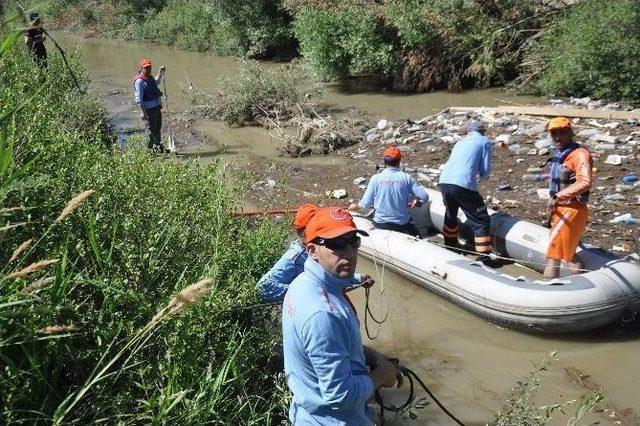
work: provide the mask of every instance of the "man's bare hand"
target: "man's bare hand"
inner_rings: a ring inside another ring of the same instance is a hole
[[[371,377],[374,383],[375,388],[384,387],[388,388],[396,386],[397,374],[399,370],[396,365],[390,362],[391,361],[384,360],[376,366],[370,374]]]
[[[358,204],[353,203],[349,205],[348,210],[348,211],[353,212],[359,212],[359,208]]]

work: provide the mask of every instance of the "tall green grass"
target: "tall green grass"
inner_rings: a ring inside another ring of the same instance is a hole
[[[59,57],[52,55],[48,69],[40,71],[15,37],[4,36],[0,53],[0,338],[0,423],[26,422],[87,423],[100,421],[130,423],[168,423],[269,424],[282,417],[281,378],[266,366],[274,365],[274,344],[279,334],[274,331],[269,311],[235,312],[229,308],[255,303],[254,283],[276,258],[287,237],[284,228],[258,222],[250,226],[231,217],[241,189],[226,184],[226,175],[215,165],[204,166],[155,157],[143,150],[115,151],[102,108],[91,97],[77,93]],[[176,311],[175,304],[185,300],[184,289],[206,277],[210,292],[194,293],[197,298]],[[72,64],[79,75],[83,73],[75,56]],[[83,201],[73,197],[88,190]]]

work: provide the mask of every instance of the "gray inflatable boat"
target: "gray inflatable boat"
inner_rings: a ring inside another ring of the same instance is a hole
[[[512,259],[500,268],[493,269],[462,254],[456,253],[444,247],[441,236],[420,239],[392,231],[374,229],[369,218],[354,217],[358,227],[369,232],[370,236],[362,239],[360,254],[439,295],[482,317],[506,327],[544,333],[575,333],[601,327],[620,320],[632,318],[640,311],[640,265],[632,259],[619,258],[597,247],[581,244],[577,253],[586,272],[575,275],[564,274],[560,279],[546,280],[542,277],[548,240],[548,230],[541,226],[498,212],[490,211],[492,222],[492,235],[494,250],[501,256]],[[414,212],[417,224],[442,230],[445,209],[439,191],[428,190],[431,202]],[[472,235],[461,212],[461,238]]]

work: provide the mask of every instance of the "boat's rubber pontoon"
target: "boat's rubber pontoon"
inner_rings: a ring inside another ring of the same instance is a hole
[[[491,212],[494,252],[514,260],[515,266],[493,269],[444,247],[439,240],[419,239],[392,231],[374,229],[369,219],[355,217],[358,227],[369,232],[370,236],[363,238],[360,253],[415,283],[489,320],[508,327],[546,333],[574,333],[600,327],[636,313],[640,308],[640,265],[634,261],[618,258],[600,248],[584,245],[579,248],[578,255],[586,271],[577,275],[563,274],[562,278],[545,281],[540,273],[544,267],[548,236],[547,228],[498,212]],[[415,214],[426,218],[430,225],[441,231],[445,212],[440,193],[429,189],[430,202]],[[461,236],[471,236],[469,227],[464,225],[465,217],[461,215]]]

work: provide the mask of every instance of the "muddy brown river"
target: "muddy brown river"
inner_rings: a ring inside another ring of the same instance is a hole
[[[388,319],[379,327],[372,323],[371,331],[380,335],[373,341],[364,340],[376,348],[400,359],[422,377],[445,406],[468,425],[481,425],[491,421],[506,400],[509,390],[551,351],[558,351],[558,358],[541,377],[541,388],[536,399],[540,406],[579,398],[591,389],[601,389],[607,399],[600,405],[601,411],[591,414],[583,423],[640,425],[640,325],[619,325],[585,334],[569,336],[539,336],[512,331],[483,320],[405,280],[362,258],[359,269],[376,277],[377,283],[371,294],[372,311],[381,318],[388,307]],[[133,98],[131,83],[139,59],[144,56],[151,58],[156,66],[167,65],[167,87],[170,109],[186,110],[190,101],[189,85],[205,90],[215,89],[219,77],[233,75],[237,70],[236,60],[140,43],[76,38],[59,35],[59,40],[70,52],[75,44],[83,49],[86,65],[116,124],[133,132],[143,130],[132,103],[125,104],[110,99],[110,91]],[[517,97],[500,90],[473,91],[459,94],[441,93],[405,95],[337,85],[327,85],[324,102],[340,108],[356,107],[370,114],[393,118],[419,118],[450,106],[490,106],[508,103],[526,104],[541,101],[535,98]],[[224,156],[248,155],[264,159],[265,165],[277,155],[277,148],[266,131],[259,128],[230,129],[222,123],[202,120],[195,123],[195,127],[229,147]],[[427,425],[447,425],[452,424],[433,403],[418,412],[419,418],[398,424]],[[555,417],[553,424],[565,425],[574,413],[576,405],[570,405]],[[363,290],[352,292],[362,320],[364,309]],[[341,161],[333,158],[312,161]]]

